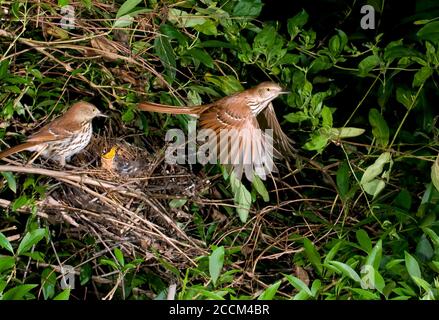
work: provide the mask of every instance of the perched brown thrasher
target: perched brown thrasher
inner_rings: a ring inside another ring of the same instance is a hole
[[[241,179],[243,170],[248,180],[252,181],[254,173],[264,180],[268,173],[276,169],[272,160],[273,155],[277,158],[293,154],[292,140],[283,132],[278,121],[271,101],[280,95],[288,93],[277,84],[272,82],[263,82],[256,86],[239,93],[227,96],[215,102],[202,105],[186,107],[178,107],[147,102],[138,103],[139,109],[145,111],[175,114],[189,114],[198,116],[201,128],[211,130],[216,136],[220,136],[225,131],[231,132],[231,143],[218,142],[216,138],[212,140],[216,148],[216,152],[222,164],[232,164],[237,177]],[[265,119],[264,123],[266,127],[271,128],[277,143],[277,149],[273,147],[271,137],[260,129],[257,116],[261,114]]]
[[[105,116],[91,103],[81,101],[74,104],[62,115],[49,123],[43,127],[37,132],[31,136],[23,143],[5,150],[0,153],[0,159],[24,150],[36,152],[46,159],[51,159],[59,162],[61,166],[65,165],[66,161],[69,161],[72,156],[79,152],[87,146],[92,136],[92,119],[98,116]]]

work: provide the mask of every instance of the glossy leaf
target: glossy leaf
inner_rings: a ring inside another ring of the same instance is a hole
[[[168,76],[170,81],[172,81],[175,79],[176,71],[176,64],[175,55],[172,47],[169,40],[166,36],[161,35],[155,38],[154,45],[155,51],[165,69],[165,71]]]
[[[316,270],[320,275],[322,272],[322,267],[321,258],[315,246],[309,239],[305,238],[304,238],[303,242],[305,253],[308,259],[313,265],[316,269]]]
[[[438,155],[435,160],[431,168],[431,179],[433,184],[437,191],[438,190],[439,192],[439,155]]]
[[[378,145],[382,147],[388,146],[387,145],[389,141],[389,128],[385,120],[381,114],[377,109],[373,108],[369,110],[369,121],[372,127],[372,133],[376,140]]]
[[[367,233],[364,229],[360,229],[356,231],[356,238],[362,249],[369,253],[372,251],[372,242],[369,237]]]
[[[313,294],[306,284],[303,281],[296,277],[291,275],[285,275],[286,278],[290,284],[298,290],[300,291],[301,290],[305,291],[309,296],[313,296]]]
[[[268,202],[269,200],[269,194],[263,182],[259,177],[260,176],[255,175],[253,178],[253,180],[252,184],[255,189],[262,197],[265,202]]]
[[[9,188],[12,192],[16,193],[17,189],[17,186],[16,181],[14,175],[10,172],[1,172],[1,173],[6,180]]]
[[[13,254],[14,252],[12,246],[7,238],[4,234],[0,232],[0,247],[5,249],[12,253]]]
[[[328,264],[334,267],[339,272],[353,280],[360,283],[361,281],[361,279],[357,272],[348,265],[344,263],[337,261],[329,261]]]
[[[427,24],[418,31],[417,34],[418,38],[423,40],[427,40],[435,43],[439,42],[439,21],[435,21]]]
[[[116,14],[116,18],[118,18],[129,13],[131,11],[140,3],[143,1],[141,0],[127,0],[121,5],[117,13]]]
[[[224,257],[225,251],[223,246],[216,248],[209,257],[209,273],[214,286],[216,286],[217,281],[220,275],[224,262]]]
[[[280,279],[279,281],[278,281],[271,285],[266,289],[264,291],[258,298],[258,300],[273,300],[281,283]]]
[[[17,250],[17,255],[20,255],[27,252],[31,249],[32,246],[36,244],[46,236],[47,236],[47,229],[43,228],[39,228],[27,233],[26,234],[21,241]]]
[[[64,290],[54,297],[53,300],[69,300],[70,294],[71,289],[68,288]]]
[[[405,262],[406,268],[409,273],[412,277],[422,278],[421,271],[418,263],[416,259],[407,252],[405,250]]]

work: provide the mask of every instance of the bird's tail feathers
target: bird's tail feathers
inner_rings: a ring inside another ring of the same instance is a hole
[[[181,107],[166,105],[159,104],[148,102],[143,102],[138,104],[138,108],[143,111],[155,112],[173,114],[199,114],[200,110],[201,110],[199,106],[189,107]]]
[[[25,142],[25,143],[12,147],[1,152],[0,153],[0,159],[4,158],[11,155],[28,149],[34,146],[39,144],[39,142]]]

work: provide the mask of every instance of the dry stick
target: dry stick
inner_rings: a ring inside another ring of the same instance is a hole
[[[184,256],[195,266],[197,265],[193,260],[174,243],[175,240],[168,237],[164,234],[153,224],[149,221],[140,217],[120,204],[113,200],[97,192],[96,192],[85,186],[81,186],[80,184],[76,183],[64,178],[58,178],[59,180],[69,184],[86,191],[108,205],[116,206],[123,211],[126,212],[129,217],[137,218],[153,230],[163,238],[169,244],[182,254]]]
[[[73,45],[65,44],[65,41],[51,42],[37,41],[32,39],[20,38],[17,39],[15,34],[2,29],[0,29],[0,37],[4,37],[16,40],[36,50],[45,55],[52,60],[64,67],[66,71],[71,72],[74,70],[70,65],[61,61],[46,51],[44,48],[68,48],[78,50],[92,50],[105,56],[110,56],[115,59],[119,59],[137,66],[144,68],[151,73],[161,80],[163,83],[167,84],[168,88],[176,95],[178,95],[174,90],[164,78],[163,75],[158,72],[153,68],[149,67],[146,63],[140,63],[132,58],[98,49],[84,46]],[[76,75],[82,80],[87,83],[92,87],[99,90],[99,86],[90,81],[84,76],[81,74]],[[87,40],[86,39],[77,39],[77,41]],[[1,61],[4,59],[0,59],[0,63]],[[145,59],[139,59],[142,61]]]
[[[149,205],[158,213],[182,236],[188,241],[195,245],[192,239],[189,238],[178,226],[155,205],[149,199],[142,195],[125,189],[107,182],[100,180],[94,179],[84,176],[79,176],[78,173],[74,173],[57,171],[45,169],[29,167],[25,167],[5,165],[0,165],[0,172],[8,171],[15,172],[35,174],[39,174],[49,176],[69,183],[68,181],[62,180],[64,179],[75,182],[101,187],[112,190],[124,195],[134,197],[145,202]]]
[[[118,189],[118,187],[108,183],[82,176],[78,176],[72,173],[56,171],[38,168],[24,167],[5,165],[0,165],[0,172],[8,171],[25,173],[40,174],[52,177],[83,190],[86,191],[99,199],[108,205],[119,207],[123,211],[127,213],[131,217],[135,216],[137,218],[153,230],[162,237],[172,246],[185,256],[190,262],[196,265],[196,263],[174,244],[172,240],[165,235],[154,225],[150,222],[138,216],[134,213],[118,203],[102,195],[79,183],[90,184],[92,185],[106,188],[123,193],[123,191]],[[153,209],[160,213],[162,212],[155,206],[152,206]],[[130,195],[137,195],[131,192],[126,193]]]

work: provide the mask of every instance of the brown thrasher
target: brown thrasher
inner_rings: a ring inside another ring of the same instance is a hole
[[[243,169],[248,180],[252,181],[254,173],[264,180],[267,173],[276,169],[272,160],[273,155],[278,158],[283,155],[292,155],[294,150],[292,146],[293,141],[283,132],[277,119],[271,101],[280,95],[288,93],[281,88],[278,84],[270,82],[264,82],[252,88],[223,98],[215,102],[202,105],[186,107],[177,107],[147,102],[138,103],[139,109],[145,111],[175,114],[189,114],[198,116],[201,128],[209,130],[216,136],[220,135],[225,131],[231,133],[231,142],[225,141],[217,142],[216,138],[210,141],[214,146],[222,164],[232,164],[237,177],[241,179]],[[277,143],[281,150],[274,150],[270,136],[260,130],[257,117],[260,113],[265,117],[265,127],[272,128]]]
[[[87,146],[92,136],[92,119],[98,116],[106,116],[99,111],[92,103],[81,101],[74,104],[62,115],[49,123],[43,127],[37,132],[28,138],[25,143],[7,149],[0,153],[0,159],[24,150],[37,152],[44,158],[58,161],[61,166],[65,165],[66,161],[70,161],[71,157],[79,152]]]

